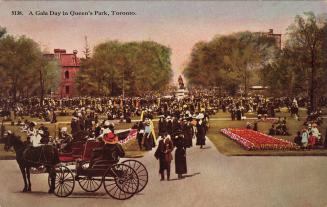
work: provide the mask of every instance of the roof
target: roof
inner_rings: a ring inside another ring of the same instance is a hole
[[[66,67],[64,66],[69,67],[80,66],[80,59],[74,54],[61,54],[60,57],[60,65]]]

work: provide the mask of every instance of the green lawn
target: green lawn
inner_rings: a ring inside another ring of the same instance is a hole
[[[207,135],[214,144],[219,152],[225,155],[237,156],[242,155],[248,156],[255,155],[267,155],[280,156],[289,155],[293,156],[318,155],[327,155],[327,149],[304,150],[288,151],[274,151],[270,150],[250,151],[244,149],[239,144],[220,133],[220,129],[225,128],[244,128],[247,121],[244,120],[240,121],[230,121],[210,120],[210,128]],[[280,136],[280,138],[293,141],[297,131],[301,129],[302,121],[297,121],[290,117],[288,112],[286,114],[286,109],[282,109],[281,112],[276,113],[276,117],[287,117],[287,127],[289,128],[290,136]],[[128,157],[136,157],[143,156],[144,151],[140,151],[136,140],[131,140],[123,146]],[[70,132],[70,124],[61,123],[59,124],[53,124],[47,123],[45,124],[49,129],[51,136],[55,136],[60,127],[67,126]],[[258,122],[258,130],[266,134],[271,126],[271,122]],[[14,158],[14,152],[5,152],[3,149],[3,145],[0,144],[0,159]],[[23,138],[23,140],[26,139],[26,135],[20,131],[20,129],[16,126],[6,125],[6,129],[11,130]],[[115,126],[116,129],[123,129],[130,128],[134,123],[117,123]],[[230,118],[230,114],[220,111],[215,115],[210,118]],[[58,116],[58,121],[70,122],[71,118],[70,116]],[[325,138],[325,132],[327,125],[326,121],[319,129]],[[248,113],[244,116],[254,118],[257,114]],[[306,111],[302,109],[299,116],[303,117],[306,115]],[[154,121],[155,129],[157,134],[157,121]],[[252,123],[256,120],[248,120]],[[38,119],[32,119],[36,121],[41,121]]]
[[[250,151],[245,149],[240,145],[236,142],[228,138],[224,135],[220,133],[220,129],[225,128],[245,128],[247,121],[225,121],[212,120],[210,123],[210,128],[208,132],[207,136],[214,144],[219,152],[225,155],[232,156],[238,156],[242,155],[247,156],[255,155],[262,156],[260,155],[283,156],[289,155],[291,156],[320,155],[327,156],[327,149],[302,150],[290,151],[264,150]],[[300,130],[303,122],[301,121],[297,121],[288,116],[288,114],[280,113],[279,115],[287,116],[287,126],[291,135],[289,136],[277,136],[280,138],[288,140],[293,142],[295,136],[297,131]],[[269,128],[271,127],[271,123],[267,122],[258,122],[258,130],[264,133],[268,133]],[[325,130],[327,126],[326,121],[319,129],[325,138]],[[249,122],[254,123],[254,119]]]

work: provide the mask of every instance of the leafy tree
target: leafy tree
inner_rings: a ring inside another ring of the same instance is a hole
[[[170,62],[170,57],[171,53],[170,49],[157,43],[148,41],[123,43],[116,41],[110,41],[97,45],[94,49],[93,57],[83,60],[80,72],[78,73],[77,80],[78,89],[81,94],[105,95],[118,95],[122,94],[131,95],[139,95],[144,92],[163,87],[168,84],[172,74]]]
[[[60,76],[56,62],[45,60],[38,44],[31,39],[24,36],[16,37],[9,35],[5,35],[0,40],[0,77],[1,83],[0,87],[2,95],[10,95],[15,102],[18,96],[23,97],[23,96],[27,97],[31,95],[39,94],[42,100],[49,89],[57,88]]]
[[[273,92],[275,93],[279,90],[282,92],[286,91],[288,96],[295,96],[297,95],[308,96],[310,100],[309,111],[313,111],[317,109],[317,97],[325,92],[327,87],[327,72],[326,61],[327,57],[326,48],[326,38],[327,34],[326,27],[326,17],[320,16],[316,17],[312,12],[306,12],[303,16],[297,15],[295,18],[294,23],[289,26],[288,31],[288,38],[285,47],[279,56],[276,62],[270,64],[266,70],[266,74],[270,80],[269,84]]]
[[[327,57],[323,57],[323,42],[324,36],[323,30],[320,24],[326,24],[326,22],[319,22],[316,16],[311,12],[306,12],[303,16],[297,15],[293,24],[288,28],[289,34],[289,39],[286,46],[289,50],[294,53],[293,60],[301,59],[301,62],[293,62],[298,69],[304,69],[308,70],[308,74],[309,86],[308,95],[310,98],[310,110],[312,111],[316,110],[317,104],[317,90],[319,86],[318,81],[318,74],[321,72],[322,68],[323,59]]]
[[[242,82],[245,90],[245,94],[247,94],[247,89],[249,84],[249,80],[254,69],[263,68],[271,59],[276,49],[274,46],[273,39],[265,37],[259,33],[243,32],[233,34],[224,36],[217,36],[209,42],[199,42],[194,47],[191,54],[191,59],[184,71],[184,75],[188,78],[190,85],[198,85],[206,87],[211,87],[213,86],[226,89],[231,94],[235,93],[237,87],[241,84]]]
[[[24,95],[24,89],[32,87],[27,83],[34,83],[33,79],[35,78],[34,72],[41,62],[42,54],[38,45],[33,40],[23,36],[16,38],[7,34],[5,37],[1,38],[0,43],[0,62],[1,70],[4,75],[4,78],[8,80],[7,82],[10,88],[10,93],[14,101],[16,100],[18,94],[20,95]]]

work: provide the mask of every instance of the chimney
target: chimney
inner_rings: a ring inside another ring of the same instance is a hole
[[[273,29],[269,29],[269,34],[273,34]]]

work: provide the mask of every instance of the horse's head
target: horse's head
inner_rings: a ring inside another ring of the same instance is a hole
[[[16,139],[18,139],[18,137],[17,137],[9,130],[5,132],[4,137],[4,144],[5,142],[4,149],[5,151],[9,151],[12,146],[13,148]]]
[[[5,131],[3,139],[4,143],[4,150],[7,151],[12,147],[10,146],[12,146],[10,142],[12,142],[8,139],[10,139],[10,136],[11,132],[9,131]]]

